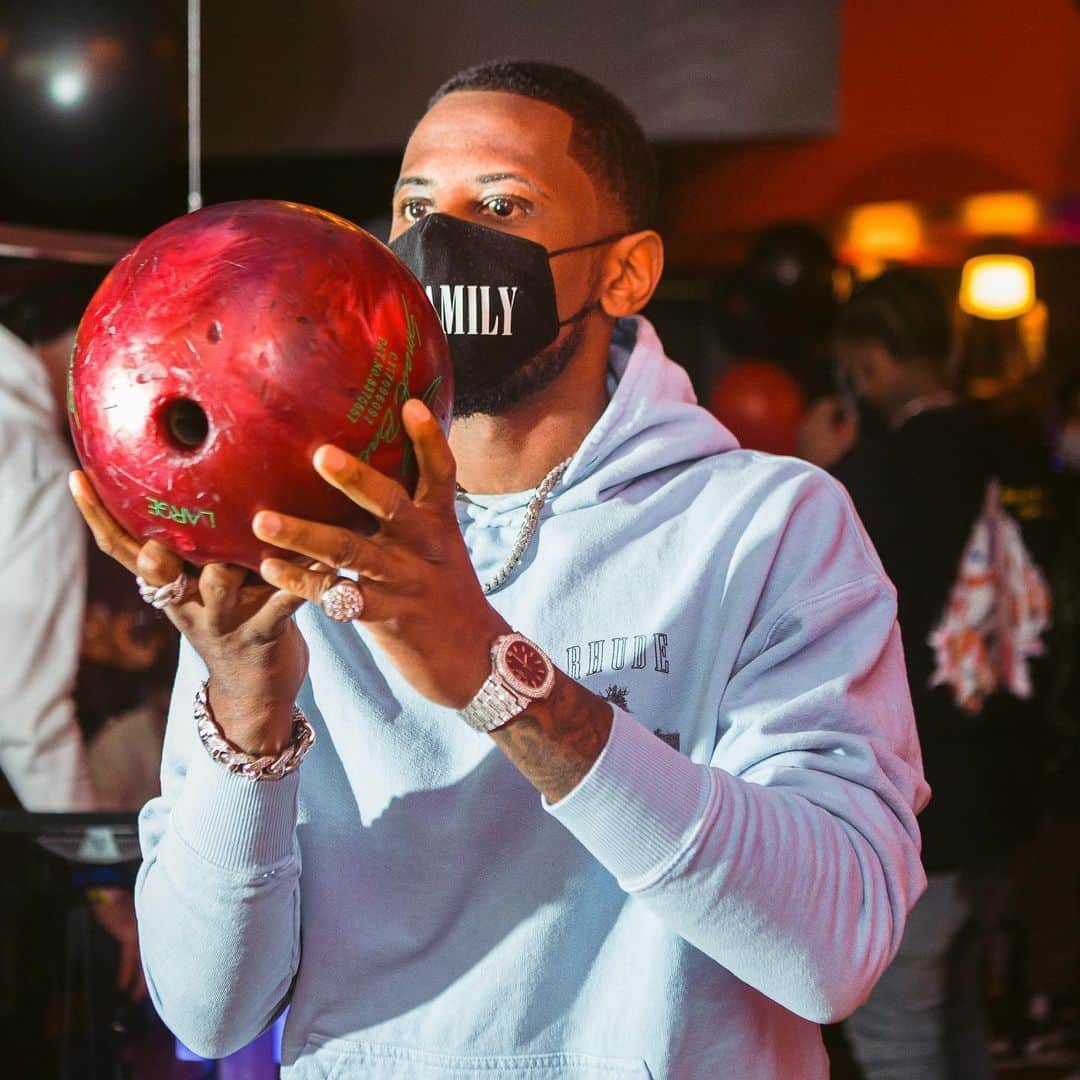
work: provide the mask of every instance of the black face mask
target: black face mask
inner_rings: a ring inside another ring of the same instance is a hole
[[[436,212],[425,216],[390,244],[391,249],[418,278],[438,314],[449,341],[455,376],[455,397],[464,404],[505,384],[557,339],[560,329],[585,317],[598,306],[594,300],[569,318],[560,321],[549,258],[609,243],[624,235],[618,234],[550,252],[536,242]]]

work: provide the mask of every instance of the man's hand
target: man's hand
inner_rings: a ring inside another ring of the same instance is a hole
[[[247,584],[245,568],[218,563],[204,566],[182,600],[162,609],[205,661],[210,675],[210,706],[228,739],[245,751],[272,754],[284,749],[292,738],[291,710],[307,669],[307,648],[291,617],[302,600],[259,583]],[[83,472],[73,472],[70,483],[72,494],[100,549],[133,573],[155,586],[173,581],[185,567],[181,559],[154,541],[143,544],[123,531],[106,511]]]
[[[87,899],[95,919],[117,943],[119,952],[116,987],[133,1002],[138,1003],[146,995],[146,985],[141,965],[133,897],[129,891],[115,888],[94,888],[87,891]]]
[[[455,514],[455,463],[442,429],[424,404],[414,398],[404,405],[402,416],[419,464],[419,480],[414,498],[399,484],[334,446],[319,448],[313,462],[320,476],[374,516],[379,528],[370,536],[273,512],[258,513],[253,524],[255,535],[264,541],[305,555],[324,566],[357,571],[365,603],[361,621],[405,679],[420,693],[437,704],[462,709],[474,696],[491,671],[490,646],[511,628],[487,601],[472,565]],[[552,695],[494,733],[493,738],[525,776],[553,802],[563,796],[585,775],[603,748],[611,725],[611,706],[560,672]],[[315,602],[338,580],[335,575],[268,558],[259,567],[266,581],[301,598]]]
[[[257,513],[252,526],[257,538],[308,557],[327,567],[358,571],[364,600],[363,622],[393,664],[417,691],[437,704],[460,708],[469,702],[490,672],[490,644],[510,628],[486,600],[466,550],[455,512],[455,463],[441,427],[423,403],[413,398],[403,407],[403,422],[417,458],[419,478],[414,498],[399,484],[353,456],[333,446],[322,446],[314,456],[314,466],[321,477],[375,517],[379,529],[368,538],[343,528],[321,524],[274,512]],[[266,581],[298,598],[318,603],[326,590],[337,582],[337,575],[305,568],[280,559],[266,559],[259,569]]]
[[[796,436],[796,454],[805,460],[824,469],[830,468],[853,447],[858,437],[858,416],[840,397],[826,396],[811,404],[801,422]]]

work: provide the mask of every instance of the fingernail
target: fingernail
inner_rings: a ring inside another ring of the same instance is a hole
[[[343,471],[347,465],[348,461],[347,455],[339,449],[333,446],[323,446],[318,452],[322,467],[330,471]]]
[[[413,398],[407,403],[414,413],[417,422],[423,422],[433,417],[431,412],[421,399],[417,398]]]
[[[73,496],[80,497],[82,493],[80,478],[78,472],[73,471],[68,474],[68,484],[70,492]]]
[[[256,515],[255,524],[258,531],[267,536],[274,536],[280,533],[284,524],[282,518],[277,514],[270,512],[261,512]]]

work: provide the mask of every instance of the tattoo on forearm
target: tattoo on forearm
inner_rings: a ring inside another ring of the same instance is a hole
[[[517,768],[551,802],[557,801],[572,790],[588,772],[602,751],[611,730],[612,712],[609,704],[560,672],[551,697],[532,707],[504,727],[493,732],[492,737]]]

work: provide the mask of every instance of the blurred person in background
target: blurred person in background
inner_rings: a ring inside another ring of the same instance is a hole
[[[1027,877],[1020,901],[1026,958],[1027,1021],[1021,1029],[1025,1055],[1060,1054],[1066,1049],[1080,1060],[1080,876],[1080,370],[1074,369],[1059,385],[1055,397],[1053,505],[1055,537],[1047,572],[1054,603],[1044,692],[1047,737],[1043,827],[1038,841],[1025,862]]]
[[[1048,692],[1048,708],[1056,728],[1062,761],[1069,760],[1069,772],[1074,776],[1080,765],[1080,372],[1076,372],[1066,382],[1060,395],[1061,414],[1055,453],[1055,507],[1057,522],[1057,539],[1051,573],[1055,603],[1053,639],[1055,662]],[[1073,813],[1080,812],[1080,791],[1075,783],[1068,783],[1069,793],[1074,801]]]
[[[898,594],[898,611],[914,708],[932,800],[920,817],[928,890],[912,912],[899,953],[863,1007],[847,1022],[854,1052],[868,1078],[990,1077],[991,1069],[983,1011],[976,907],[992,901],[1000,890],[985,886],[997,880],[1012,850],[1032,834],[1039,779],[1036,713],[1032,705],[1001,691],[961,706],[951,686],[938,683],[939,659],[929,641],[955,595],[954,586],[975,527],[982,519],[990,480],[997,480],[1003,506],[1019,514],[1026,544],[1044,554],[1045,456],[1025,431],[1010,430],[978,404],[962,401],[949,387],[951,336],[947,306],[932,281],[912,270],[890,270],[859,288],[837,318],[836,349],[840,369],[860,407],[878,414],[885,428],[860,440],[853,411],[838,399],[820,401],[807,416],[799,442],[803,455],[833,472],[846,486]],[[1017,730],[1025,731],[1023,756],[1017,755]]]
[[[31,326],[30,303],[11,297],[0,311],[0,524],[2,598],[0,692],[5,707],[0,732],[0,770],[18,803],[29,810],[76,811],[97,809],[86,750],[78,724],[74,695],[83,629],[86,575],[84,530],[65,497],[65,476],[73,457],[63,433],[66,355],[74,331],[63,326],[43,340]]]
[[[0,806],[43,812],[76,812],[136,808],[156,790],[168,673],[175,657],[174,636],[166,620],[158,618],[134,596],[117,597],[113,564],[96,552],[67,492],[66,475],[75,463],[65,424],[66,371],[77,321],[102,275],[100,270],[61,267],[0,296],[0,657]],[[49,1018],[63,933],[63,911],[73,879],[50,858],[18,838],[0,839],[3,886],[0,902],[0,1024],[7,1052],[43,1067],[45,1048],[58,1033],[56,1017]],[[87,871],[84,894],[97,922],[114,942],[117,988],[136,1002],[145,996],[131,892],[122,875],[104,868]],[[133,592],[125,577],[120,584],[125,594]]]

